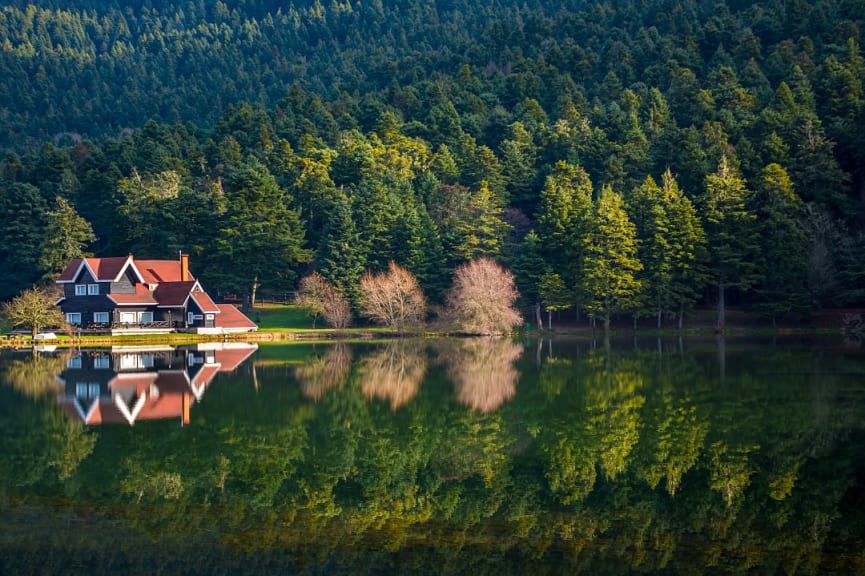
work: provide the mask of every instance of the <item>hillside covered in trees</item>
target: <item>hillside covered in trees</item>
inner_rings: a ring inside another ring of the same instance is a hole
[[[8,2],[0,9],[0,149],[7,149],[0,166],[0,300],[58,272],[69,258],[83,254],[166,257],[190,251],[195,273],[212,292],[247,294],[261,290],[293,290],[298,279],[314,269],[353,299],[363,272],[386,270],[392,259],[414,274],[432,302],[440,301],[458,265],[485,255],[513,269],[525,307],[583,310],[591,316],[677,316],[699,303],[734,302],[769,318],[807,313],[821,307],[865,304],[865,93],[865,62],[861,46],[865,0],[844,0],[559,2],[381,0],[184,2],[50,1]]]

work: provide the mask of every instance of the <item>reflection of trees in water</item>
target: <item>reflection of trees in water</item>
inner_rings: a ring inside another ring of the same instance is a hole
[[[461,404],[483,413],[488,413],[498,408],[514,396],[519,375],[514,363],[523,353],[524,345],[508,339],[487,337],[466,339],[450,343],[443,351],[443,357],[449,373],[455,384],[458,399]]]
[[[47,413],[45,419],[49,457],[48,464],[57,471],[59,481],[66,480],[74,475],[81,463],[92,453],[96,443],[97,435],[88,431],[84,423],[70,418],[60,410],[56,409]]]
[[[412,399],[420,388],[428,363],[425,348],[420,342],[405,340],[397,340],[387,344],[379,351],[364,358],[361,370],[361,388],[365,397],[369,399],[377,398],[390,401],[391,410],[395,410]]]
[[[87,546],[99,541],[117,545],[115,512],[140,533],[172,545],[193,538],[198,549],[219,552],[214,535],[236,550],[248,550],[261,559],[279,549],[307,571],[372,565],[386,572],[410,555],[415,566],[450,571],[578,573],[614,572],[726,572],[739,568],[774,573],[862,573],[861,540],[864,515],[857,472],[861,466],[862,410],[858,384],[840,375],[818,407],[808,402],[815,387],[804,379],[778,383],[733,371],[719,388],[715,362],[706,367],[690,358],[621,355],[614,349],[572,359],[550,359],[520,389],[520,401],[493,413],[474,412],[429,392],[415,396],[410,409],[391,414],[363,397],[400,398],[372,391],[372,381],[326,394],[318,404],[276,401],[278,387],[224,389],[250,394],[234,398],[261,402],[270,418],[248,421],[231,406],[179,434],[151,428],[155,442],[142,442],[148,429],[100,431],[104,438],[88,458],[86,444],[73,437],[86,428],[64,429],[61,410],[48,398],[11,404],[22,396],[10,386],[0,387],[0,405],[12,406],[0,461],[0,488],[11,495],[29,485],[47,496],[76,488],[88,498],[94,485],[108,497],[142,504],[98,509],[112,522],[80,524],[91,531]],[[474,350],[479,342],[443,342],[439,351],[450,373],[483,357],[503,365],[502,357]],[[375,349],[364,366],[404,362],[405,374],[411,374],[410,346]],[[798,368],[796,356],[782,355],[769,361],[763,353],[758,370],[772,374]],[[845,439],[814,452],[814,434],[829,425],[834,438]],[[68,525],[66,517],[58,515],[43,541]],[[858,363],[837,373],[860,373]],[[56,473],[73,475],[61,486]],[[13,509],[5,511],[27,520],[31,517]],[[56,518],[47,507],[42,518]],[[82,545],[80,551],[105,553]]]
[[[639,440],[641,427],[640,410],[646,399],[637,393],[643,386],[644,382],[637,366],[630,362],[612,358],[607,352],[599,352],[582,361],[571,365],[556,361],[552,368],[564,382],[551,387],[546,386],[560,408],[552,413],[558,416],[544,420],[540,429],[540,445],[548,460],[545,474],[551,490],[562,503],[567,505],[582,501],[594,490],[599,470],[607,481],[613,481],[628,468],[634,448]],[[542,369],[541,382],[543,386],[545,370]]]
[[[9,470],[10,478],[16,477],[25,485],[34,484],[47,477],[47,469],[54,469],[59,480],[64,481],[72,477],[82,462],[93,452],[98,436],[89,432],[83,423],[68,418],[53,397],[62,390],[56,379],[66,365],[67,356],[41,355],[37,353],[27,357],[8,361],[3,368],[0,380],[19,393],[38,402],[32,403],[33,413],[26,411],[16,415],[21,418],[21,425],[10,425],[3,435],[6,452],[17,464]],[[4,474],[4,466],[0,465],[0,477]]]
[[[10,361],[4,368],[2,381],[8,384],[21,393],[31,398],[38,398],[42,396],[59,392],[59,386],[55,377],[60,374],[65,365],[66,356],[44,356],[35,354],[24,359]]]
[[[294,375],[298,381],[303,395],[315,401],[320,400],[327,392],[344,384],[350,372],[353,354],[351,347],[343,343],[336,343],[328,348],[327,352],[322,356],[316,356],[309,359],[302,365],[295,368]]]

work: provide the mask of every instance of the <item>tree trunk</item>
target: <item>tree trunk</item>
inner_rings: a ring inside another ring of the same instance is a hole
[[[662,326],[662,309],[659,305],[657,313],[657,327],[659,330]]]
[[[684,304],[683,306],[683,304],[680,304],[680,306],[678,318],[678,328],[680,331],[683,327]]]
[[[541,306],[538,301],[535,305],[535,309],[536,323],[538,330],[543,330],[543,323],[541,313]]]
[[[548,329],[551,330],[552,330],[552,310],[548,310]]]
[[[610,315],[608,312],[606,315],[605,313],[603,320],[603,324],[604,334],[606,335],[609,333],[610,329],[611,322]]]
[[[257,288],[259,287],[257,274],[254,278],[251,288],[250,295],[250,309],[255,308]]]

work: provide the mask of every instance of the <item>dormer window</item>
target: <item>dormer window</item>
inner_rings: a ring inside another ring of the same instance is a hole
[[[99,285],[97,284],[88,284],[87,287],[87,294],[90,295],[99,295]]]

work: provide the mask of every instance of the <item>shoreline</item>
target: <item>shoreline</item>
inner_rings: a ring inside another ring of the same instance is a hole
[[[483,335],[476,335],[431,331],[401,333],[383,330],[352,329],[348,330],[320,329],[279,329],[239,335],[191,337],[187,334],[168,335],[104,336],[69,337],[65,334],[53,340],[38,340],[36,346],[52,346],[60,348],[93,347],[127,345],[134,346],[164,344],[178,346],[205,343],[229,343],[233,342],[297,344],[342,341],[361,341],[368,342],[376,340],[483,337]],[[708,327],[672,328],[614,328],[607,336],[611,338],[633,337],[731,337],[833,335],[843,335],[841,328],[816,327],[812,326],[795,328],[788,327],[764,328],[741,326],[729,326],[722,330]],[[538,338],[563,337],[597,338],[605,336],[602,329],[564,327],[551,330],[522,330],[513,332],[505,336]],[[33,348],[34,344],[30,336],[7,335],[0,335],[0,349],[20,350]]]

